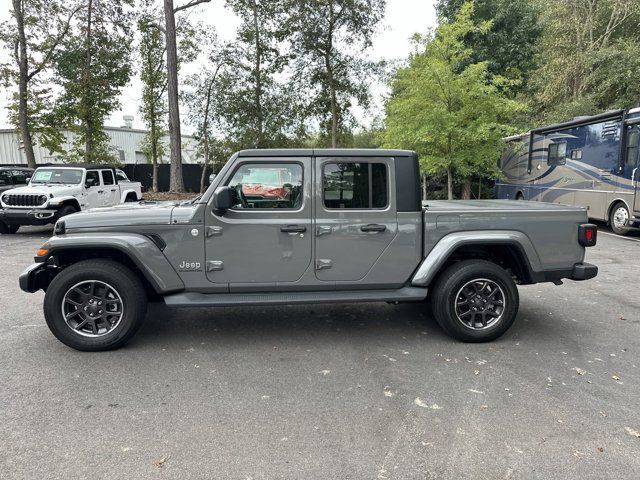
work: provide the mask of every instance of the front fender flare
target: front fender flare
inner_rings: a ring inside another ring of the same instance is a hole
[[[537,277],[542,270],[541,261],[530,239],[522,231],[496,230],[494,231],[467,231],[451,233],[443,237],[425,257],[412,277],[411,283],[415,286],[427,287],[452,253],[459,247],[472,244],[493,245],[514,245],[519,249],[528,263],[526,267],[532,277]]]
[[[77,233],[55,236],[49,239],[41,248],[49,250],[45,257],[37,257],[37,261],[46,261],[48,257],[66,251],[94,250],[103,248],[116,250],[126,255],[142,273],[157,293],[164,294],[180,291],[184,289],[184,284],[182,280],[158,246],[149,238],[144,235],[131,233],[115,233],[111,234],[102,232],[100,233]]]

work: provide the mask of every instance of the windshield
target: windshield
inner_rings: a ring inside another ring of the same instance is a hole
[[[83,170],[79,169],[45,168],[40,168],[35,171],[31,179],[31,184],[80,184],[82,180]]]

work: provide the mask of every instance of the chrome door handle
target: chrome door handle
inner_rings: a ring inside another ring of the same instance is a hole
[[[115,192],[117,190],[115,189],[111,189],[111,192]]]
[[[369,224],[361,227],[360,230],[363,232],[377,232],[375,233],[387,231],[386,230],[386,226],[385,225],[375,224]]]
[[[104,193],[104,191],[102,190],[98,190],[97,193]]]
[[[282,226],[280,229],[281,232],[286,233],[302,233],[306,232],[306,228],[305,226],[293,225],[289,225],[285,226]]]

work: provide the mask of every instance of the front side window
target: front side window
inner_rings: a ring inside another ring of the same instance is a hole
[[[234,209],[298,209],[302,205],[303,195],[303,172],[301,164],[247,164],[240,165],[228,183],[235,191]]]
[[[346,162],[344,163],[327,163],[323,169],[323,199],[325,207],[331,209],[380,209],[387,207],[388,197],[387,169],[384,163],[364,163]]]
[[[30,175],[27,171],[19,170],[14,170],[13,172],[12,170],[13,182],[15,184],[25,184],[27,183],[27,179]]]
[[[81,169],[45,168],[39,168],[34,173],[31,182],[37,184],[79,184],[82,180],[83,171]]]
[[[105,185],[113,185],[114,181],[113,172],[109,170],[103,170],[101,171],[102,175],[103,183]]]
[[[99,186],[100,184],[99,174],[98,171],[87,171],[85,185],[88,187]]]
[[[567,142],[561,142],[559,143],[553,143],[549,145],[548,154],[548,165],[551,166],[565,165],[566,161],[566,152]]]
[[[10,171],[6,170],[0,170],[0,186],[5,186],[10,185],[12,184],[11,175]]]

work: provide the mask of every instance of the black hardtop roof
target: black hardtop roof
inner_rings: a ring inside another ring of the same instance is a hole
[[[331,149],[325,148],[321,149],[315,148],[305,148],[303,149],[252,149],[242,150],[238,152],[238,157],[260,157],[271,156],[275,157],[284,156],[288,157],[307,156],[367,157],[412,157],[418,155],[413,151],[407,150],[385,149]]]
[[[0,166],[0,170],[26,170],[33,171],[34,169],[24,166],[20,165],[8,166],[4,165],[6,166]]]
[[[76,163],[60,164],[48,163],[46,164],[37,165],[37,168],[45,167],[50,168],[50,167],[63,168],[74,168],[91,169],[95,169],[99,170],[106,169],[115,170],[116,167],[109,165],[104,165],[81,163]]]

